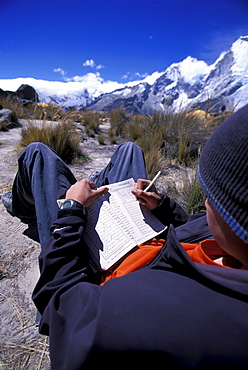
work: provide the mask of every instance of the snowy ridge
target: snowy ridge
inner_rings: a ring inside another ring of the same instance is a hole
[[[128,90],[118,90],[118,97],[113,93],[104,94],[89,105],[89,109],[103,110],[108,111],[114,107],[123,106],[125,109],[134,113],[146,113],[150,114],[154,111],[164,111],[171,109],[176,111],[194,106],[204,109],[208,106],[212,107],[217,111],[221,109],[239,108],[247,103],[248,93],[248,36],[242,36],[234,43],[229,51],[221,53],[220,57],[213,64],[209,66],[203,61],[199,61],[189,56],[181,62],[172,64],[166,70],[151,86],[147,84],[143,92],[139,93],[136,85]]]
[[[229,51],[223,52],[215,62],[209,66],[205,62],[189,56],[179,63],[173,63],[164,72],[156,72],[140,81],[133,81],[125,84],[121,84],[114,81],[104,81],[99,73],[89,73],[84,76],[75,76],[72,80],[64,82],[39,80],[31,78],[4,79],[0,80],[0,88],[4,90],[16,91],[23,84],[27,84],[33,87],[37,91],[40,101],[48,103],[52,101],[65,106],[74,106],[79,108],[109,111],[113,108],[122,106],[128,111],[135,113],[151,113],[155,110],[165,111],[169,108],[177,111],[194,105],[203,107],[210,103],[215,109],[239,107],[247,103],[248,93],[248,36],[241,36],[231,47]]]

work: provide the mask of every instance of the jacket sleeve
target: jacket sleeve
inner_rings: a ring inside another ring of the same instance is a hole
[[[154,210],[153,209],[153,213],[165,226],[172,224],[175,228],[182,225],[188,221],[188,217],[189,217],[187,214],[179,204],[174,200],[166,196],[164,196],[159,206]]]
[[[162,200],[159,206],[154,210],[153,209],[153,214],[165,225],[171,224],[174,226],[178,240],[185,243],[198,243],[202,240],[213,237],[209,228],[205,212],[189,215],[185,212],[181,206],[174,200],[170,198],[165,196]],[[166,238],[166,234],[161,236]]]
[[[58,218],[51,227],[52,235],[42,250],[39,257],[40,278],[33,292],[33,299],[40,313],[43,314],[44,310],[48,305],[50,300],[56,292],[62,289],[68,289],[68,285],[73,285],[79,281],[92,282],[95,275],[87,265],[87,250],[83,240],[83,233],[85,222],[83,218],[76,216],[68,216],[66,217]]]

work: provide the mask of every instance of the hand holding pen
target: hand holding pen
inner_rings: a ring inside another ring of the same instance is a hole
[[[132,192],[136,197],[137,201],[141,204],[146,206],[151,210],[157,208],[161,201],[161,197],[157,194],[156,189],[154,185],[155,181],[157,180],[161,173],[161,171],[159,171],[152,181],[147,180],[143,179],[138,179]]]

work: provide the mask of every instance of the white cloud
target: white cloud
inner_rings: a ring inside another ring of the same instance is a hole
[[[126,74],[122,76],[122,79],[128,79],[130,75],[130,72],[127,72]]]
[[[53,72],[55,72],[59,73],[63,76],[65,76],[66,72],[62,69],[60,68],[57,68],[53,69]]]
[[[106,67],[104,66],[100,64],[101,65],[97,65],[96,68],[98,70]]]
[[[84,67],[86,67],[96,68],[96,70],[101,70],[99,69],[105,68],[102,64],[96,65],[95,61],[93,59],[90,59],[86,60],[83,64]]]
[[[129,72],[128,72],[122,76],[122,79],[126,80],[129,79],[129,81],[138,79],[143,79],[147,77],[148,75],[148,73],[144,73],[142,74],[138,72],[132,73],[132,74]]]
[[[148,76],[148,73],[145,73],[141,74],[138,72],[137,71],[134,75],[135,79],[136,77],[140,78],[144,78]]]
[[[86,60],[83,64],[83,66],[88,67],[94,68],[95,66],[95,61],[92,59],[88,59],[90,60]]]
[[[100,73],[99,72],[93,73],[92,72],[82,76],[77,75],[70,78],[65,78],[65,81],[68,82],[84,82],[82,83],[96,81],[102,82],[104,80],[100,77]]]

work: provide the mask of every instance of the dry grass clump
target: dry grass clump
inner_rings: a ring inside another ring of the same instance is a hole
[[[97,137],[98,142],[100,145],[104,145],[105,143],[105,136],[103,134],[99,134]]]
[[[196,175],[193,180],[186,183],[184,187],[184,192],[186,196],[185,209],[185,210],[188,214],[192,214],[200,212],[205,211],[205,204],[206,196],[198,180],[197,176]]]
[[[28,127],[22,130],[22,137],[20,141],[20,146],[25,147],[33,142],[41,142],[45,144],[55,150],[60,157],[67,163],[72,163],[74,159],[78,157],[81,153],[79,148],[79,144],[81,140],[80,136],[78,132],[74,123],[69,121],[63,121],[57,124],[53,124],[43,121],[40,125],[32,123],[29,123]]]
[[[96,135],[99,131],[100,119],[100,113],[98,112],[88,111],[84,111],[82,114],[82,123],[85,127],[85,133],[89,135],[91,137],[95,137],[95,133]]]
[[[34,104],[29,104],[25,106],[24,106],[23,110],[24,110],[23,118],[30,118],[39,120],[43,120],[58,121],[64,118],[66,112],[63,111],[62,107],[59,106],[54,104],[38,103]]]
[[[197,177],[197,169],[195,168],[180,166],[176,167],[166,167],[163,172],[163,177],[158,183],[158,189],[161,194],[164,194],[177,201],[188,214],[192,214],[200,212],[205,211],[205,203],[206,195],[201,187]]]
[[[135,142],[136,141],[141,137],[144,132],[144,128],[146,125],[147,117],[140,115],[135,115],[127,124],[125,128],[125,133],[126,135],[130,140]]]
[[[170,163],[175,162],[182,164],[189,165],[196,157],[197,159],[200,140],[198,136],[199,130],[199,125],[196,119],[187,116],[186,112],[180,113],[168,113],[168,114],[156,112],[150,116],[137,116],[130,122],[126,126],[125,132],[128,138],[136,142],[143,149],[147,163],[149,177],[153,177],[161,165],[161,161],[165,160]]]
[[[123,108],[116,108],[118,109],[114,109],[109,113],[109,117],[111,126],[110,132],[112,137],[115,136],[123,136],[124,134],[125,129],[126,125],[129,120],[129,118],[125,112]]]
[[[208,113],[197,109],[193,110],[187,110],[176,113],[172,111],[167,113],[155,112],[151,115],[147,116],[139,116],[128,117],[124,125],[124,120],[118,120],[122,122],[122,132],[128,140],[136,142],[143,150],[148,161],[154,163],[152,165],[148,163],[150,177],[154,173],[162,160],[174,165],[176,164],[190,166],[198,160],[199,154],[206,140],[217,126],[226,118],[227,114],[216,117],[212,116]],[[122,117],[123,113],[119,108],[118,114]],[[117,114],[115,109],[112,114]]]

